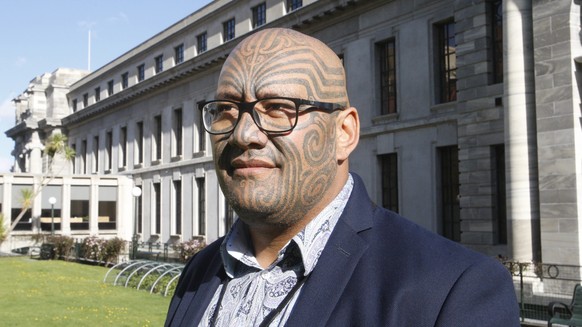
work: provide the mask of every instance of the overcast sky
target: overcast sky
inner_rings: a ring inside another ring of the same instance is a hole
[[[90,67],[92,71],[104,65],[212,1],[210,0],[133,0],[108,0],[90,1],[68,0],[30,0],[26,1],[1,1],[0,7],[0,173],[8,172],[13,163],[11,152],[15,144],[4,132],[14,126],[15,119],[13,99],[24,91],[32,79],[43,74],[52,72],[58,68],[66,68],[89,69],[88,48],[89,32],[91,30],[91,46]]]

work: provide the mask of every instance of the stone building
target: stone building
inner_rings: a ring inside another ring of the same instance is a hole
[[[143,240],[171,242],[202,235],[210,242],[226,232],[234,217],[219,189],[208,139],[201,126],[197,103],[213,99],[217,78],[225,57],[240,40],[255,30],[268,27],[290,27],[323,40],[344,60],[351,103],[360,110],[361,141],[351,162],[351,169],[362,176],[373,199],[433,231],[489,255],[501,255],[523,261],[537,260],[579,266],[582,259],[580,225],[582,221],[582,145],[579,79],[582,62],[582,44],[580,40],[580,3],[572,0],[417,0],[215,0],[92,73],[76,72],[78,78],[58,93],[66,95],[66,102],[54,102],[44,124],[17,126],[6,133],[15,140],[15,172],[33,172],[40,161],[40,151],[31,150],[28,162],[18,159],[22,149],[36,149],[46,136],[45,125],[66,133],[77,154],[66,176],[103,178],[125,176],[144,191],[137,199],[137,231]],[[18,113],[37,105],[27,91],[16,100]],[[5,203],[2,210],[7,217],[11,211]]]

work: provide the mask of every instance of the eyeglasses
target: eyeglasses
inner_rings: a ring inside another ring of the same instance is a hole
[[[336,103],[321,102],[295,98],[279,97],[270,97],[251,102],[238,102],[227,100],[215,100],[206,102],[199,105],[201,111],[205,129],[209,134],[227,134],[233,131],[237,125],[243,112],[249,112],[254,122],[262,131],[270,133],[284,133],[293,130],[297,124],[299,112],[311,109],[318,109],[331,112],[344,109],[345,107]]]

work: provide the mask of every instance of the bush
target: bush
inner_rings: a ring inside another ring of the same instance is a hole
[[[190,240],[185,242],[181,242],[173,246],[174,250],[178,252],[180,257],[180,261],[185,262],[195,254],[206,246],[204,239],[199,237],[195,237]]]
[[[4,225],[4,218],[3,214],[0,213],[0,244],[2,244],[4,240],[5,240],[7,236],[6,229]]]
[[[61,235],[55,235],[47,237],[48,243],[52,243],[54,245],[55,253],[56,258],[67,260],[71,253],[73,249],[74,243],[74,239],[70,237]]]
[[[109,262],[117,262],[117,258],[121,251],[124,246],[125,241],[117,237],[109,240],[102,239],[92,236],[84,239],[82,246],[83,257],[90,260],[94,260],[105,264]]]

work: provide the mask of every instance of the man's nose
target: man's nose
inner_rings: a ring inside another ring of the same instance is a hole
[[[264,147],[267,141],[267,136],[256,124],[252,117],[250,112],[246,111],[242,112],[238,122],[229,139],[229,143],[243,149],[251,148],[256,147]]]

